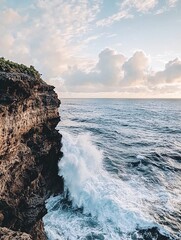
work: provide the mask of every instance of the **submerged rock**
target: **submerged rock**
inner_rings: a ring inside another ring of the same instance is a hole
[[[9,63],[3,60],[3,69],[0,65],[0,160],[0,239],[44,239],[45,237],[42,221],[42,217],[46,214],[45,201],[51,194],[61,192],[62,190],[62,181],[58,175],[58,168],[57,163],[61,156],[61,136],[55,128],[60,119],[58,109],[60,103],[53,87],[48,85],[39,76],[32,66],[30,70],[23,65],[15,64],[16,68],[4,67]],[[29,238],[27,234],[22,233],[23,238],[9,238],[1,237],[13,232],[19,231],[29,233]],[[18,66],[24,66],[21,70],[18,70]],[[22,69],[26,70],[24,74]]]

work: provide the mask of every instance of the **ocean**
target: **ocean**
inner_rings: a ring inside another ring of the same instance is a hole
[[[46,204],[48,212],[44,218],[45,229],[49,240],[94,240],[143,240],[175,240],[181,239],[181,100],[146,100],[124,99],[63,99],[60,110],[61,121],[57,128],[63,136],[63,157],[59,163],[59,174],[64,180],[64,193],[58,196],[49,198]]]

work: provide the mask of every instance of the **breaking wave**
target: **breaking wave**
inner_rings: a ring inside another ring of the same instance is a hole
[[[126,239],[159,239],[159,236],[163,236],[160,239],[170,239],[166,230],[162,229],[160,225],[156,223],[148,203],[155,201],[155,198],[139,179],[132,178],[123,180],[110,173],[105,170],[104,154],[92,141],[93,136],[86,134],[75,136],[67,132],[63,132],[63,157],[59,163],[59,175],[63,177],[65,186],[63,195],[52,197],[47,201],[48,214],[44,218],[45,228],[47,235],[50,240],[59,240],[91,239],[103,239],[107,240]],[[143,160],[144,156],[138,155],[136,159]],[[144,238],[144,235],[151,238]]]

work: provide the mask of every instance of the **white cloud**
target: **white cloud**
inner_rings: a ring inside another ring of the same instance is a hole
[[[100,10],[101,1],[97,0],[76,0],[78,1],[70,0],[38,0],[30,5],[28,5],[22,10],[21,8],[18,12],[9,8],[0,11],[0,22],[1,20],[0,32],[4,39],[0,39],[0,46],[1,44],[0,54],[9,59],[30,65],[31,64],[36,65],[38,69],[46,78],[58,75],[65,71],[68,67],[68,65],[72,65],[75,62],[79,63],[78,55],[81,54],[81,49],[91,41],[95,40],[98,36],[92,35],[86,36],[87,31],[91,32],[91,25],[95,19],[96,16]],[[83,41],[79,41],[81,37]]]
[[[171,7],[175,7],[178,1],[179,0],[168,0],[168,6]]]
[[[149,64],[150,60],[148,56],[142,51],[138,51],[133,54],[130,58],[126,59],[126,57],[121,54],[116,52],[112,49],[107,48],[100,52],[97,64],[88,72],[83,71],[76,67],[71,68],[61,76],[64,80],[64,90],[68,92],[93,92],[91,93],[101,92],[107,94],[108,92],[127,93],[139,94],[137,93],[143,94],[145,98],[147,93],[155,95],[161,93],[163,94],[177,92],[177,90],[181,88],[181,61],[178,59],[169,62],[165,65],[165,69],[162,71],[154,72],[150,70],[151,68]]]
[[[152,9],[157,5],[158,1],[156,0],[124,0],[121,4],[121,8],[124,9],[134,9],[139,12],[147,12]]]
[[[125,60],[125,57],[121,54],[118,53],[112,49],[106,48],[106,49],[102,51],[99,55],[99,60],[96,66],[95,70],[97,70],[100,75],[101,80],[105,83],[107,84],[111,84],[112,85],[113,83],[117,84],[119,80],[119,79],[122,75],[122,66]]]
[[[161,6],[161,8],[158,8],[155,13],[155,15],[163,14],[163,13],[167,12],[172,8],[176,7],[176,6],[178,2],[178,0],[167,0],[165,5]]]
[[[65,83],[68,90],[73,91],[80,91],[80,88],[85,91],[94,91],[107,90],[109,87],[109,91],[111,91],[115,89],[115,87],[119,85],[119,81],[122,76],[122,66],[125,60],[125,57],[121,54],[116,53],[114,50],[106,48],[99,54],[99,59],[97,63],[88,73],[84,71],[82,71],[76,67],[70,68],[68,71],[63,74],[63,78],[67,81]]]
[[[98,21],[97,22],[97,26],[108,26],[115,22],[122,20],[120,19],[133,18],[135,13],[133,12],[140,12],[145,13],[149,11],[154,8],[157,4],[157,0],[123,0],[125,1],[120,1],[119,6],[119,11],[116,13],[112,15]]]
[[[98,0],[94,0],[90,2],[87,0],[77,0],[79,1],[70,0],[64,1],[66,0],[55,0],[51,1],[43,0],[38,0],[37,3],[36,7],[39,7],[43,12],[42,16],[41,17],[41,22],[39,18],[38,20],[38,24],[45,26],[45,22],[48,29],[52,28],[61,34],[62,37],[66,38],[66,40],[70,40],[73,36],[74,34],[78,34],[86,32],[89,26],[88,24],[92,22],[95,18],[100,9],[99,8],[100,5]]]
[[[152,85],[152,83],[156,84],[160,84],[179,83],[181,84],[181,60],[180,60],[177,58],[173,60],[168,62],[165,66],[165,69],[163,71],[159,71],[155,73],[150,76],[149,81],[150,81]]]
[[[11,26],[12,24],[15,25],[16,25],[21,22],[23,18],[21,16],[18,12],[10,8],[5,10],[4,9],[1,13],[0,18],[1,25],[0,26],[2,28]]]
[[[101,26],[106,26],[120,20],[133,17],[137,14],[146,14],[151,12],[155,12],[163,7],[163,4],[159,5],[156,0],[148,0],[144,1],[132,0],[128,0],[120,1],[118,12],[107,18],[97,21],[97,17],[101,8],[102,0],[50,0],[39,0],[32,1],[31,5],[25,4],[22,8],[14,7],[14,9],[7,7],[5,1],[0,9],[0,33],[2,37],[0,39],[0,55],[12,60],[29,65],[35,65],[38,70],[43,74],[43,79],[50,79],[49,83],[57,85],[58,92],[100,92],[105,93],[115,92],[117,97],[119,93],[161,91],[161,89],[172,91],[180,86],[180,60],[176,59],[168,63],[163,71],[154,72],[150,72],[149,59],[143,51],[138,51],[128,58],[117,52],[112,49],[107,48],[100,52],[97,62],[94,57],[95,52],[100,46],[100,40],[96,46],[92,42],[105,36],[110,43],[118,47],[118,40],[121,36],[121,32],[117,31],[116,34],[111,30],[109,36],[104,33],[97,32]],[[177,0],[167,0],[167,8],[176,6]],[[92,43],[89,54],[90,58],[85,51],[86,47]],[[168,57],[163,56],[164,61],[172,58],[175,54]],[[117,37],[111,41],[113,36]],[[121,48],[125,47],[124,43]],[[99,28],[95,28],[98,24]]]
[[[22,16],[19,12],[14,10],[10,8],[3,10],[1,10],[0,15],[0,23],[1,21],[0,28],[0,32],[1,36],[0,41],[0,55],[11,59],[12,56],[20,56],[18,60],[21,61],[21,57],[22,57],[24,53],[26,56],[28,50],[27,50],[25,46],[21,40],[18,33],[18,29],[22,27],[23,24],[26,20],[26,16]],[[19,41],[19,44],[17,44],[17,41]]]
[[[113,14],[113,15],[106,18],[102,19],[98,21],[97,20],[97,24],[96,22],[97,26],[108,26],[115,22],[120,21],[122,19],[132,18],[133,16],[133,15],[128,13],[127,11],[121,10],[120,12]]]
[[[124,76],[124,84],[129,85],[137,83],[139,84],[144,82],[147,76],[148,72],[149,59],[145,54],[143,51],[136,51],[133,56],[125,62],[123,66]]]
[[[4,52],[4,53],[8,50],[6,49],[11,49],[13,46],[14,42],[14,38],[11,34],[7,34],[2,37],[4,38],[0,38],[1,53],[3,55],[2,53]]]
[[[71,68],[63,74],[63,78],[65,79],[65,83],[66,87],[69,91],[86,91],[90,92],[105,91],[113,91],[117,90],[121,91],[123,87],[124,88],[132,86],[138,86],[146,81],[148,72],[148,68],[149,58],[145,55],[143,51],[138,51],[134,53],[132,57],[130,57],[127,61],[125,56],[121,54],[116,52],[112,49],[107,48],[100,52],[97,64],[88,72],[83,71],[75,67]]]
[[[118,7],[119,5],[119,8],[117,12],[112,15],[97,21],[97,26],[109,26],[115,22],[117,22],[123,19],[132,18],[136,16],[136,14],[141,14],[139,13],[146,14],[147,14],[151,12],[155,14],[161,14],[167,11],[169,11],[169,8],[174,7],[175,7],[178,1],[179,0],[167,0],[166,2],[160,3],[159,4],[159,0],[122,0],[124,1],[119,0]]]

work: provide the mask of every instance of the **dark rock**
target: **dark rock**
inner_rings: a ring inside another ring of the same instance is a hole
[[[14,71],[8,72],[6,69],[6,72],[0,72],[0,226],[5,228],[0,228],[0,239],[46,239],[41,218],[46,214],[45,201],[51,194],[55,194],[61,192],[63,188],[63,184],[62,180],[58,175],[58,170],[57,161],[62,157],[61,148],[61,136],[55,128],[60,119],[58,109],[60,102],[57,95],[54,91],[54,87],[48,85],[41,79],[39,74],[34,75],[30,75]],[[11,237],[5,236],[7,232]],[[26,232],[27,234],[19,232]]]

